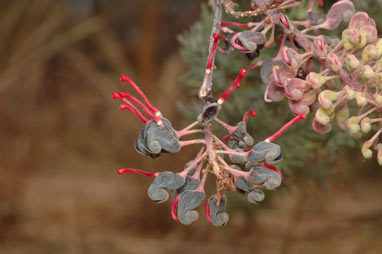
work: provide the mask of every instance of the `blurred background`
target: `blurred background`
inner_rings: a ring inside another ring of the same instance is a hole
[[[201,1],[197,0],[128,0],[20,0],[16,1],[0,0],[0,141],[0,220],[0,253],[254,253],[382,253],[382,169],[374,162],[364,162],[357,145],[331,151],[335,156],[327,166],[319,164],[326,157],[317,155],[324,146],[318,143],[317,149],[309,159],[284,175],[284,183],[280,189],[268,193],[265,202],[254,206],[246,202],[246,197],[237,193],[230,195],[227,211],[230,215],[230,223],[222,228],[215,228],[207,223],[203,210],[198,221],[187,227],[171,220],[170,203],[154,204],[145,194],[152,180],[138,175],[117,175],[116,170],[125,166],[149,171],[160,170],[180,171],[185,163],[193,158],[196,150],[189,146],[176,155],[165,155],[155,159],[142,157],[134,151],[133,145],[142,125],[134,115],[119,110],[118,103],[111,98],[111,92],[125,90],[128,86],[119,82],[119,75],[127,74],[141,86],[151,100],[173,124],[177,130],[191,121],[185,114],[195,93],[191,86],[185,85],[184,76],[192,67],[179,50],[184,43],[178,43],[177,35],[186,31],[201,17]],[[357,6],[364,10],[370,9],[370,15],[382,25],[376,13],[382,9],[380,1],[362,1]],[[314,170],[316,177],[308,177],[314,165],[322,165]],[[208,188],[213,194],[214,184],[211,180]],[[276,119],[275,129],[283,123]],[[291,131],[286,139],[294,137]],[[208,36],[202,40],[207,43]]]

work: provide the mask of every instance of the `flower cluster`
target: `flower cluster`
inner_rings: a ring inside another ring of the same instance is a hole
[[[286,99],[292,112],[296,114],[311,113],[315,115],[312,126],[315,131],[322,134],[330,132],[334,118],[341,128],[348,131],[351,136],[357,138],[374,131],[374,135],[364,143],[361,150],[364,158],[371,158],[375,149],[377,153],[378,164],[382,165],[382,145],[379,141],[379,136],[382,131],[382,120],[380,116],[382,108],[382,39],[378,38],[375,21],[363,12],[356,12],[353,3],[348,0],[341,0],[332,5],[327,14],[311,12],[316,1],[322,6],[323,0],[312,0],[307,10],[307,19],[302,21],[292,20],[282,11],[294,6],[299,6],[302,2],[290,0],[282,1],[252,0],[253,9],[245,12],[235,12],[232,1],[224,0],[224,6],[227,12],[238,18],[254,16],[256,21],[247,23],[221,22],[222,30],[225,34],[226,48],[219,51],[226,53],[236,50],[246,54],[252,59],[257,57],[261,49],[271,47],[276,42],[280,45],[277,55],[270,59],[254,63],[250,69],[261,65],[261,78],[266,87],[264,98],[266,102],[276,102]],[[322,30],[333,30],[338,28],[343,21],[348,22],[348,26],[339,38],[322,34]],[[227,27],[238,27],[242,31],[235,31]]]
[[[203,203],[205,199],[205,185],[208,174],[215,176],[216,182],[216,193],[205,201],[206,216],[209,222],[215,226],[225,225],[228,221],[229,217],[225,210],[227,198],[223,191],[239,191],[247,194],[248,202],[255,203],[263,200],[265,195],[262,189],[272,190],[281,185],[282,173],[272,165],[280,161],[282,157],[280,146],[272,142],[287,128],[300,119],[304,119],[306,114],[298,115],[274,134],[254,145],[254,138],[246,131],[246,126],[249,116],[255,116],[256,112],[251,110],[244,114],[243,120],[234,126],[228,124],[221,120],[217,116],[221,106],[230,94],[246,74],[246,70],[242,70],[231,86],[217,99],[209,97],[205,99],[205,104],[198,120],[181,130],[175,130],[158,109],[152,105],[145,95],[131,79],[125,76],[121,76],[121,81],[126,82],[139,94],[143,102],[130,94],[125,92],[113,93],[113,98],[121,100],[124,104],[120,106],[120,110],[128,110],[140,118],[144,125],[135,143],[135,148],[138,153],[155,158],[162,153],[178,153],[182,147],[194,144],[201,144],[200,150],[194,159],[186,163],[183,171],[176,173],[170,171],[156,172],[148,172],[136,169],[126,168],[118,170],[119,175],[126,172],[135,173],[154,178],[154,180],[148,189],[148,196],[157,203],[166,202],[170,196],[169,192],[173,192],[171,214],[173,219],[186,225],[198,220],[199,214],[195,209]],[[213,132],[213,122],[220,123],[230,134],[220,140]],[[205,138],[182,141],[181,137],[196,133],[203,134]],[[137,106],[141,108],[150,119],[146,118]]]

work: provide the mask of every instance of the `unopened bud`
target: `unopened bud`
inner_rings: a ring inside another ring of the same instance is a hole
[[[382,105],[382,96],[378,94],[374,94],[373,96],[377,103],[377,104]]]
[[[375,73],[375,78],[374,79],[377,85],[382,86],[382,73],[377,73],[376,75]]]
[[[315,118],[317,122],[323,125],[327,125],[330,121],[330,117],[329,116],[325,111],[323,108],[320,108],[316,111]]]
[[[349,70],[353,70],[359,67],[360,66],[360,62],[355,55],[351,54],[347,54],[345,59],[345,63],[346,65]]]
[[[371,119],[367,117],[366,117],[362,119],[361,124],[361,129],[364,133],[368,133],[371,129]]]
[[[362,68],[362,76],[366,79],[370,79],[374,78],[375,74],[373,69],[368,65],[364,65]]]
[[[363,145],[361,150],[362,152],[362,154],[365,159],[369,159],[371,158],[373,154],[370,148],[372,146],[372,142],[368,141],[366,141]]]
[[[325,90],[321,92],[318,97],[318,100],[322,107],[326,109],[330,108],[333,104],[333,100],[334,101],[337,99],[338,95],[336,92],[329,90]]]
[[[342,68],[342,63],[341,61],[336,54],[331,54],[329,55],[328,55],[327,59],[330,65],[330,66],[334,72],[339,72]]]
[[[370,60],[374,60],[378,58],[378,52],[376,46],[370,44],[365,47],[362,52],[362,60],[364,63],[370,61]]]
[[[323,57],[327,55],[327,49],[323,39],[322,38],[318,38],[314,40],[314,47],[316,48],[316,52],[319,57]]]
[[[342,39],[344,42],[344,46],[345,50],[350,50],[356,45],[359,43],[360,38],[359,34],[357,30],[352,28],[347,28],[349,29],[345,29],[342,34]]]
[[[365,37],[366,39],[366,41],[365,46],[368,43],[372,43],[376,41],[377,39],[377,30],[374,23],[374,25],[368,25],[362,26],[360,30],[361,38],[361,44],[362,42],[362,37]],[[365,45],[361,46],[362,47]]]
[[[356,92],[356,97],[355,95],[357,103],[357,104],[359,107],[363,107],[363,106],[367,105],[368,102],[366,97],[365,93],[361,92]]]
[[[347,124],[347,125],[350,135],[352,135],[352,136],[360,132],[361,128],[359,124],[358,125],[359,121],[359,118],[357,117],[352,117],[348,119]]]
[[[322,75],[314,72],[310,72],[306,78],[306,79],[311,86],[315,89],[320,88],[326,81],[325,77]]]
[[[376,145],[377,155],[378,164],[381,166],[382,166],[382,144],[380,143]]]
[[[337,111],[336,116],[338,121],[343,123],[344,122],[349,118],[349,113],[350,115],[349,109],[344,107],[344,108],[341,109]]]
[[[372,158],[373,153],[372,150],[368,149],[365,150],[364,151],[363,149],[362,154],[365,159],[369,159]]]
[[[382,38],[378,40],[375,46],[376,46],[377,52],[377,58],[380,58],[382,55]]]
[[[350,86],[346,85],[344,88],[345,93],[348,100],[351,100],[355,98],[356,93]]]

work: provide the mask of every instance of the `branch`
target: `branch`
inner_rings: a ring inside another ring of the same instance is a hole
[[[200,87],[198,95],[201,98],[205,97],[211,91],[212,85],[212,75],[215,57],[216,50],[212,50],[214,42],[214,35],[215,33],[219,34],[220,29],[221,25],[222,13],[222,4],[220,0],[217,0],[216,3],[214,20],[211,35],[209,41],[209,48],[208,52],[209,52],[207,59],[205,76],[201,87]],[[211,69],[207,68],[209,64],[209,60],[212,59],[212,67]]]

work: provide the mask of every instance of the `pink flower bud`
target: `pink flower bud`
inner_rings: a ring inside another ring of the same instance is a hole
[[[339,72],[342,68],[342,63],[341,61],[336,54],[330,54],[329,56],[328,54],[327,61],[329,62],[331,69],[335,72]]]
[[[310,111],[310,105],[313,104],[316,99],[316,95],[314,91],[312,90],[311,90],[303,94],[301,99],[297,101],[289,100],[288,102],[289,106],[293,113],[294,113],[297,115],[307,113],[311,112]]]
[[[347,50],[351,50],[354,46],[359,44],[361,40],[361,36],[357,30],[352,28],[347,28],[349,29],[345,29],[342,33],[342,39],[344,42],[344,48]]]
[[[307,76],[306,79],[309,84],[315,89],[320,88],[326,81],[325,77],[320,74],[314,72],[310,72]]]
[[[361,43],[364,36],[366,39],[366,43],[372,43],[376,41],[377,39],[377,30],[375,26],[367,25],[368,26],[363,26],[360,30],[361,38]],[[362,48],[365,45],[361,45]]]
[[[316,52],[315,50],[316,54],[320,57],[323,57],[327,55],[327,49],[325,44],[323,38],[320,37],[320,38],[315,39],[314,42],[314,46],[316,50]]]
[[[287,79],[287,84],[285,87],[285,93],[288,98],[292,100],[300,100],[302,97],[305,91],[307,91],[310,87],[310,85],[304,80],[298,78],[294,78],[292,79]]]
[[[331,129],[331,124],[323,125],[319,123],[315,118],[312,122],[312,126],[314,131],[320,134],[324,134],[328,133]]]
[[[319,94],[318,99],[319,102],[324,109],[328,109],[329,108],[333,105],[333,101],[337,100],[338,95],[336,92],[329,90],[324,90]]]
[[[349,25],[349,27],[357,29],[363,28],[361,27],[368,25],[374,25],[375,27],[375,21],[369,17],[369,15],[365,12],[358,12],[354,14],[354,15],[351,19]]]

